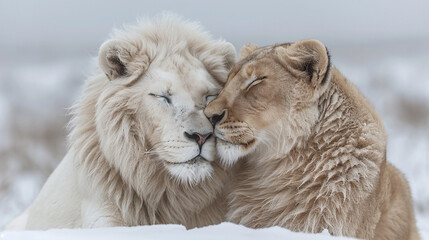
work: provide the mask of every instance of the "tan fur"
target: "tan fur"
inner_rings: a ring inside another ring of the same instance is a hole
[[[382,122],[372,107],[357,89],[335,68],[331,68],[329,55],[323,44],[313,39],[295,43],[276,45],[254,50],[232,68],[226,85],[218,97],[207,106],[204,113],[211,119],[218,119],[215,130],[218,151],[225,165],[235,164],[235,177],[229,200],[228,220],[254,228],[281,226],[292,230],[317,233],[327,228],[331,234],[368,239],[419,239],[414,216],[413,205],[408,184],[403,174],[386,161],[386,137]]]
[[[154,224],[181,224],[190,228],[220,223],[224,218],[226,210],[224,187],[228,179],[227,174],[216,160],[214,138],[208,139],[200,148],[194,139],[185,138],[185,132],[211,133],[212,126],[203,113],[208,97],[219,92],[235,59],[235,51],[232,45],[222,40],[213,40],[195,23],[184,21],[177,17],[166,15],[154,21],[146,21],[118,31],[99,50],[99,71],[87,81],[82,99],[73,107],[69,151],[61,163],[47,181],[38,197],[26,212],[28,216],[27,229],[127,226]]]

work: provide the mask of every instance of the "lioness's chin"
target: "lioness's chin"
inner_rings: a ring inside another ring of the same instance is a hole
[[[172,176],[172,177],[176,179],[182,183],[196,184],[210,177],[213,172],[213,168],[210,162],[206,160],[200,159],[201,160],[187,162],[178,164],[179,163],[168,163],[164,165]]]
[[[247,155],[253,151],[254,147],[254,142],[251,143],[251,146],[247,146],[242,144],[234,144],[230,142],[223,141],[222,139],[217,138],[216,145],[217,150],[218,154],[220,157],[221,162],[225,167],[229,167],[235,164],[238,160],[238,159]]]

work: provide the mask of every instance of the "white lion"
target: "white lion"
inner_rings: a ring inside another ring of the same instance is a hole
[[[102,45],[98,57],[100,70],[88,80],[82,98],[74,108],[71,127],[69,151],[47,181],[36,200],[23,215],[10,225],[7,229],[17,228],[16,223],[26,223],[25,229],[34,229],[127,226],[151,224],[182,224],[189,228],[222,222],[226,209],[226,204],[222,194],[228,176],[215,160],[215,147],[212,126],[203,113],[204,106],[221,91],[230,67],[235,61],[235,49],[231,44],[221,40],[212,40],[207,33],[203,32],[197,23],[187,22],[170,15],[165,15],[153,21],[144,21],[135,26],[115,31],[112,38]]]

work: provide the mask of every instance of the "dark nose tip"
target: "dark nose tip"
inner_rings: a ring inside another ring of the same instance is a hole
[[[212,124],[214,128],[215,126],[215,125],[223,119],[225,115],[225,110],[221,113],[223,114],[217,115],[219,114],[215,114],[209,118],[209,120]]]
[[[184,132],[185,136],[186,137],[195,141],[198,145],[201,151],[202,146],[212,135],[212,133],[203,134],[196,132],[190,134],[186,132]]]

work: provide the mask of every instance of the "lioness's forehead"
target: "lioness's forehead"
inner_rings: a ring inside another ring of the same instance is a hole
[[[238,75],[245,78],[251,77],[255,70],[260,69],[260,67],[259,63],[264,61],[266,62],[271,59],[273,54],[272,47],[268,48],[269,47],[266,48],[257,50],[249,56],[237,63],[231,70],[229,76],[228,74],[228,79],[232,79],[236,77],[238,73]]]
[[[292,43],[280,43],[282,44],[277,44],[259,48],[240,61],[235,65],[233,67],[228,75],[228,79],[233,79],[239,72],[242,77],[251,77],[254,71],[261,70],[266,70],[270,68],[269,62],[273,62],[273,60],[277,58],[276,48],[281,47],[285,48],[289,47]]]

